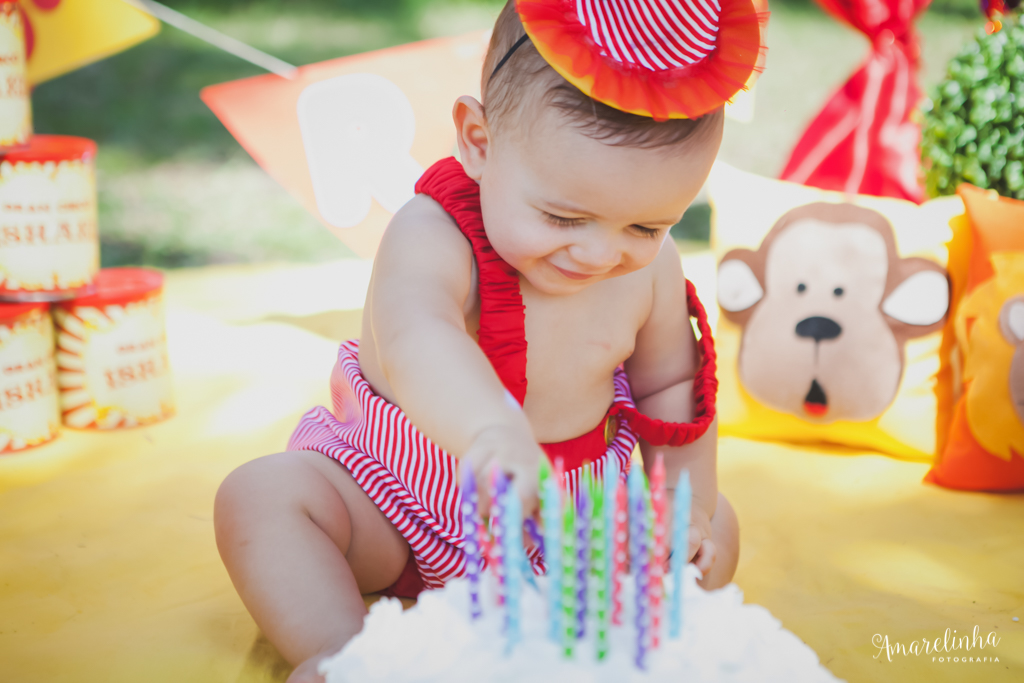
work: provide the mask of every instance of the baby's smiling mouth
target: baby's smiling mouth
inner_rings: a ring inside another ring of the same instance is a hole
[[[552,264],[551,264],[557,271],[567,278],[575,280],[586,280],[597,276],[597,274],[591,274],[581,273],[564,269]]]

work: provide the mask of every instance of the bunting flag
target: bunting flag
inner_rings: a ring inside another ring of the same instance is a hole
[[[360,257],[372,258],[392,214],[414,195],[414,184],[428,165],[455,152],[455,131],[451,116],[453,102],[461,95],[479,96],[481,67],[490,32],[479,31],[458,37],[429,40],[300,67],[292,80],[269,74],[206,87],[200,97],[255,160]]]
[[[160,29],[160,22],[123,0],[20,0],[20,5],[26,18],[27,77],[30,84],[38,84],[126,49],[155,35]]]
[[[912,22],[931,0],[879,0],[867,3],[856,0],[816,0],[826,11],[866,35],[872,46],[866,61],[829,100],[796,144],[781,176],[784,180],[854,194],[897,197],[921,203],[925,196],[920,181],[920,127],[910,117],[921,96],[917,80],[920,45]]]

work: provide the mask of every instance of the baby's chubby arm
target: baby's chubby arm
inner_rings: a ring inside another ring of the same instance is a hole
[[[687,422],[693,419],[693,382],[700,359],[687,305],[686,286],[678,254],[671,239],[667,239],[653,265],[653,296],[649,316],[637,334],[634,352],[625,364],[635,402],[640,412],[654,418],[676,422]],[[680,472],[684,467],[688,469],[693,490],[692,524],[687,559],[692,559],[705,574],[715,559],[710,520],[714,516],[718,498],[716,462],[717,450],[717,419],[704,435],[692,443],[681,447],[654,447],[642,440],[640,445],[646,470],[650,473],[657,452],[663,452],[671,503]]]
[[[511,474],[530,511],[535,500],[537,468],[542,454],[525,415],[506,395],[505,389],[483,351],[467,331],[465,319],[473,286],[473,250],[451,218],[433,200],[421,195],[413,199],[395,215],[383,238],[375,260],[366,306],[372,339],[371,358],[361,359],[367,379],[374,384],[369,366],[375,361],[388,386],[374,389],[398,405],[421,432],[452,455],[471,464],[481,479],[495,464]],[[368,332],[364,321],[364,339]]]

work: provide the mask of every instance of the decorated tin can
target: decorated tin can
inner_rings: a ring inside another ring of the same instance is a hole
[[[88,294],[99,266],[99,254],[95,173],[94,169],[96,145],[89,139],[66,136],[36,135],[25,149],[0,154],[0,299],[19,301],[52,301]]]
[[[53,327],[47,304],[0,304],[0,455],[48,442],[59,434],[60,420],[55,376]]]
[[[172,384],[167,352],[162,295],[163,276],[157,271],[139,268],[113,268],[100,270],[93,295],[54,304],[54,318],[57,325],[57,378],[64,424],[76,428],[110,429],[148,424],[169,417],[174,411]]]
[[[27,144],[32,136],[32,123],[30,99],[26,76],[26,64],[27,58],[25,16],[20,10],[18,2],[0,0],[0,150],[12,147],[19,147]]]

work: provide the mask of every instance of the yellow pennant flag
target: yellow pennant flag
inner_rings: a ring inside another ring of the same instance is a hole
[[[26,17],[27,78],[30,84],[37,84],[117,53],[155,35],[160,30],[160,21],[121,0],[20,0],[20,5]]]

